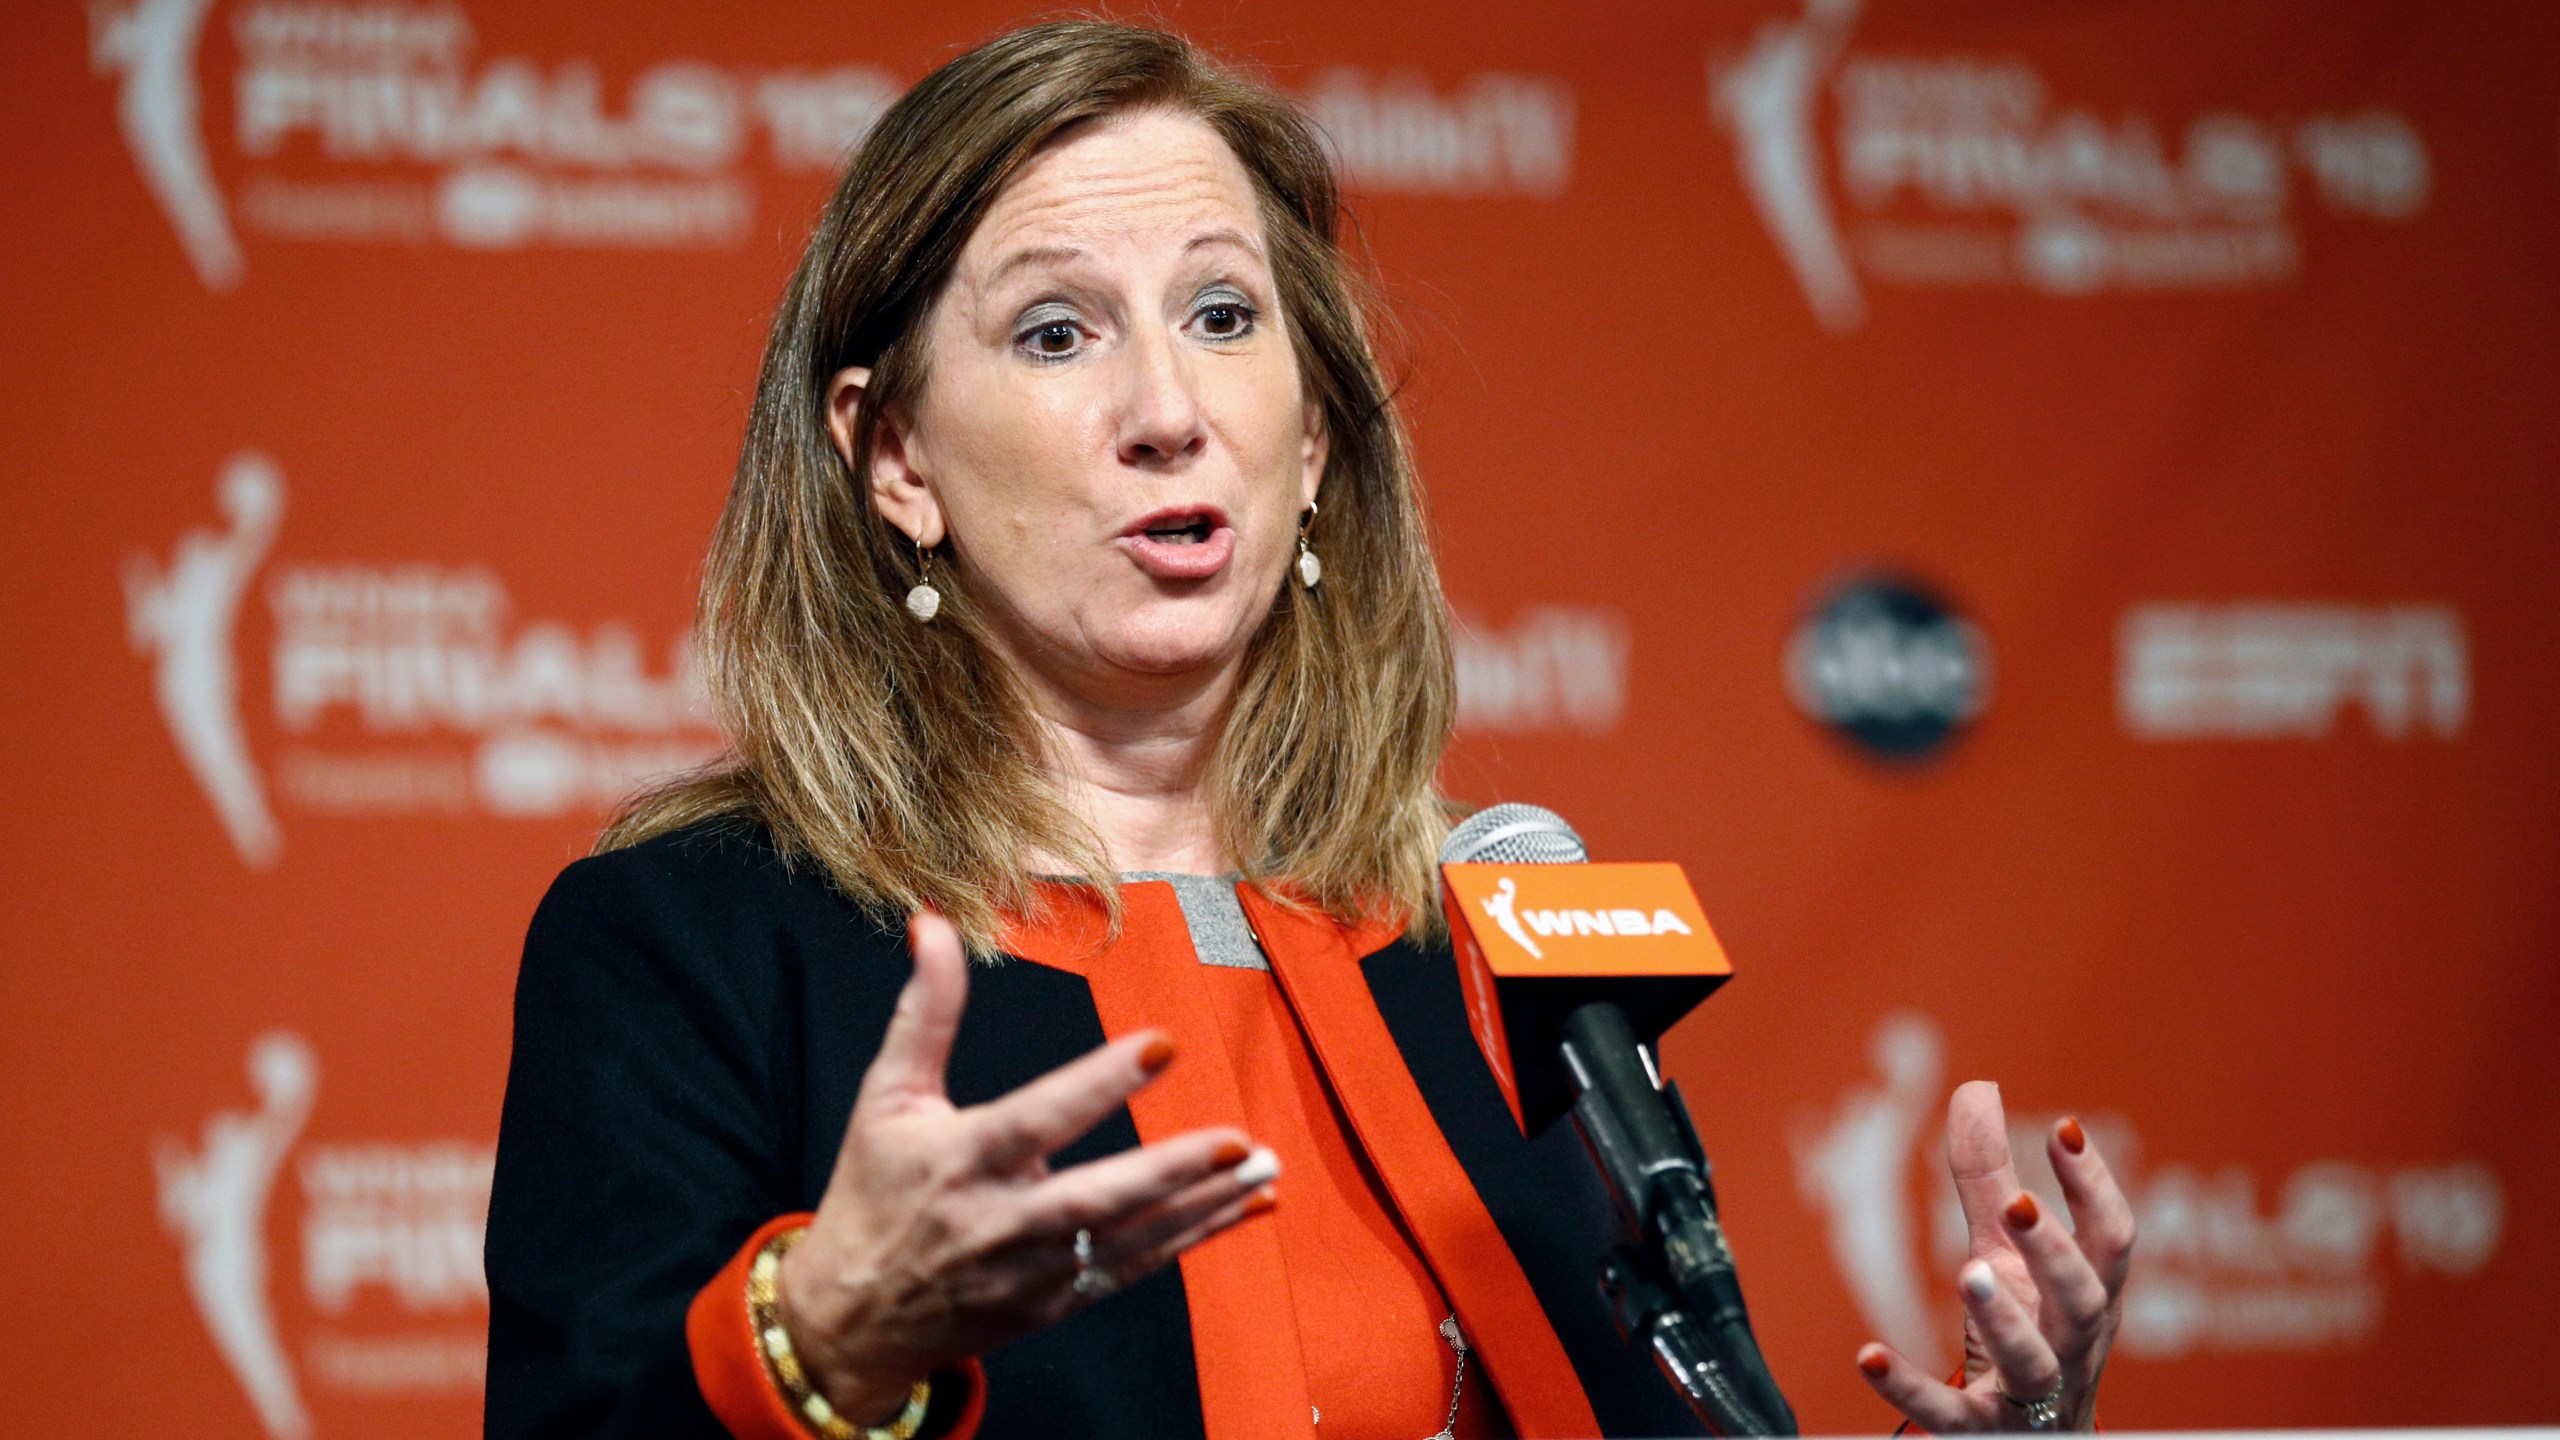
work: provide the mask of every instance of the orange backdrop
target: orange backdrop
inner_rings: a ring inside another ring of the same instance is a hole
[[[2560,999],[2560,622],[2554,622],[2560,21],[2538,5],[1763,1],[1710,5],[1174,4],[1166,18],[1307,99],[1340,145],[1379,272],[1410,330],[1413,414],[1465,642],[1456,793],[1556,806],[1609,858],[1683,861],[1738,973],[1666,1046],[1706,1131],[1766,1346],[1810,1429],[1885,1429],[1849,1358],[1868,1334],[1945,1357],[1956,1312],[1934,1117],[1955,1079],[1996,1075],[2021,1123],[2083,1114],[2129,1176],[2146,1232],[2106,1406],[2116,1426],[2547,1420],[2560,1291]],[[707,753],[681,649],[692,578],[732,460],[767,312],[844,143],[940,57],[1023,16],[1009,5],[517,5],[485,0],[47,0],[5,24],[5,659],[9,672],[0,1189],[15,1432],[460,1436],[476,1424],[484,1299],[477,1258],[519,935],[537,897],[627,780]]]

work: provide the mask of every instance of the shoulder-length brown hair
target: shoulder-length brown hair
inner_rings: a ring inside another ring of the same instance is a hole
[[[987,641],[964,550],[934,574],[946,600],[935,624],[917,624],[901,608],[919,564],[910,542],[873,509],[864,483],[880,416],[911,404],[926,380],[925,320],[965,241],[1000,190],[1042,145],[1081,121],[1155,107],[1195,115],[1224,137],[1255,185],[1287,333],[1330,444],[1311,541],[1326,569],[1314,594],[1284,584],[1254,642],[1210,765],[1218,839],[1254,883],[1346,918],[1401,912],[1424,930],[1438,922],[1432,864],[1448,823],[1433,784],[1455,705],[1449,629],[1405,433],[1371,345],[1362,288],[1342,252],[1337,177],[1310,122],[1283,97],[1224,69],[1173,34],[1081,20],[1017,29],[943,65],[892,106],[858,148],[808,244],[775,318],[733,486],[707,559],[698,617],[711,696],[732,752],[710,769],[638,797],[599,839],[604,850],[719,816],[761,820],[787,855],[814,861],[854,900],[895,914],[929,905],[952,919],[977,953],[989,953],[1006,918],[1034,913],[1033,855],[1061,857],[1114,897],[1102,845],[1044,777],[1041,736],[1022,693]],[[846,366],[873,367],[847,464],[825,425],[830,380]]]

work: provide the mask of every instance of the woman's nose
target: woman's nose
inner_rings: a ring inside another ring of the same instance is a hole
[[[1176,336],[1160,328],[1142,327],[1125,351],[1119,454],[1125,464],[1158,465],[1195,456],[1206,446],[1194,371]]]

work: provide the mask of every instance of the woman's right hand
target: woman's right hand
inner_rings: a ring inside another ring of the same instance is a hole
[[[784,1257],[778,1284],[784,1321],[809,1381],[854,1423],[885,1423],[918,1379],[1056,1321],[1268,1205],[1277,1160],[1231,1127],[1195,1131],[1058,1172],[1046,1160],[1123,1104],[1171,1063],[1173,1046],[1159,1031],[1124,1036],[989,1103],[962,1109],[947,1098],[945,1069],[966,998],[969,971],[958,935],[939,915],[919,914],[909,925],[915,967],[859,1092],[831,1178],[807,1232]],[[1078,1287],[1075,1236],[1089,1230],[1099,1279]]]

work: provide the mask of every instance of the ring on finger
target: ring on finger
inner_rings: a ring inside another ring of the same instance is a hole
[[[2026,1400],[2010,1394],[1995,1374],[1994,1386],[2001,1399],[2024,1412],[2024,1418],[2029,1430],[2048,1431],[2059,1428],[2060,1419],[2059,1404],[2065,1389],[2064,1379],[2058,1373],[2049,1392],[2040,1399]]]
[[[1075,1268],[1072,1289],[1076,1295],[1088,1301],[1097,1301],[1114,1293],[1119,1287],[1119,1282],[1108,1270],[1097,1264],[1094,1237],[1089,1229],[1079,1228],[1074,1236],[1073,1249]]]

